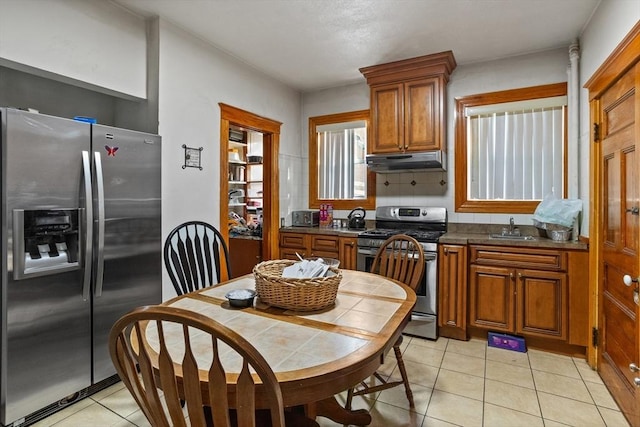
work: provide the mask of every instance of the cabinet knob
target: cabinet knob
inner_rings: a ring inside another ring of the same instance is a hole
[[[640,387],[640,377],[635,377],[634,380],[634,384],[637,386],[635,387]]]
[[[630,371],[633,372],[640,372],[640,368],[634,363],[631,363],[629,366]]]
[[[514,273],[512,272],[510,272],[509,277],[512,279],[514,279]]]
[[[445,255],[448,255],[448,248],[444,248],[444,250],[443,250]]]
[[[518,278],[521,279],[523,278],[523,274],[522,273],[518,273]]]
[[[355,242],[351,242],[350,245],[351,247],[355,247]]]

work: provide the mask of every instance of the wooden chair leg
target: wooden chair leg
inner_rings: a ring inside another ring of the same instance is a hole
[[[354,388],[350,388],[348,391],[347,397],[345,405],[345,409],[350,410],[351,410],[352,399],[353,399]]]
[[[401,351],[399,345],[395,345],[393,347],[397,361],[398,366],[404,385],[407,398],[410,404],[410,408],[414,408],[415,406],[412,391],[411,391],[405,366],[403,360]]]

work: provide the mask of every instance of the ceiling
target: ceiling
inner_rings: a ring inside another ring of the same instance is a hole
[[[448,50],[452,50],[459,65],[566,47],[578,39],[601,0],[111,0],[131,11],[145,17],[159,16],[249,65],[295,89],[306,92],[364,81],[359,68]]]

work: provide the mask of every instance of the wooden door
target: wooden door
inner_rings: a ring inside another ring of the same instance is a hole
[[[439,266],[438,289],[438,324],[441,336],[459,339],[467,339],[466,333],[467,295],[467,247],[459,245],[440,245],[438,261]]]
[[[442,115],[440,82],[438,77],[411,81],[405,83],[404,88],[404,96],[405,136],[404,147],[407,151],[420,151],[440,149],[442,135],[441,130],[442,122],[441,117]]]
[[[471,326],[505,332],[514,332],[515,324],[515,271],[509,268],[501,267],[492,267],[473,264],[470,268],[469,301],[469,322]]]
[[[638,288],[637,281],[626,286],[622,279],[626,275],[636,279],[640,272],[639,265],[638,244],[640,196],[638,191],[640,175],[639,157],[636,150],[636,140],[640,137],[638,129],[639,101],[637,90],[640,86],[640,65],[635,65],[600,96],[599,105],[601,151],[600,162],[602,199],[600,241],[602,263],[598,293],[600,334],[598,360],[599,371],[606,385],[633,426],[640,427],[640,390],[634,382],[640,375],[630,369],[630,364],[640,365],[639,339],[640,335],[639,320],[640,311],[633,294]]]
[[[568,322],[567,303],[567,278],[565,273],[534,270],[516,270],[517,282],[516,333],[534,335],[546,338],[555,338],[563,340],[567,340],[567,326]]]
[[[404,148],[404,110],[403,97],[404,95],[402,83],[395,83],[375,86],[371,90],[371,137],[368,152],[376,154],[385,153],[398,153]]]

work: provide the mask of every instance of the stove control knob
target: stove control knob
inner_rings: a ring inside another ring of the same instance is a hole
[[[425,209],[424,210],[423,209],[421,213],[423,216],[427,216],[428,213],[426,209]]]

